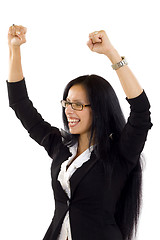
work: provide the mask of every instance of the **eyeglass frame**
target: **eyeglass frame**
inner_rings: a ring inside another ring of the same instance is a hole
[[[90,104],[78,104],[82,107],[80,108],[82,109],[74,109],[72,104],[77,104],[79,103],[77,103],[69,102],[65,100],[61,100],[60,102],[62,106],[62,107],[67,108],[68,106],[67,107],[63,105],[63,103],[67,103],[67,104],[71,105],[71,108],[76,111],[82,111],[84,107],[87,107],[92,105]]]

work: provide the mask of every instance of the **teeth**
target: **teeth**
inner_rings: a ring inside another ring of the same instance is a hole
[[[74,119],[68,119],[68,122],[79,122],[78,118],[77,120],[75,119]]]

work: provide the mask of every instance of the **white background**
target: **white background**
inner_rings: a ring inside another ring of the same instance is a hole
[[[105,29],[111,41],[120,54],[126,56],[130,66],[147,94],[151,104],[152,120],[154,125],[148,136],[144,151],[146,158],[146,165],[143,175],[143,207],[139,225],[138,240],[160,239],[159,225],[160,205],[159,182],[160,184],[159,141],[160,130],[159,95],[159,59],[160,51],[159,44],[160,40],[159,27],[160,20],[159,9],[159,1],[127,0],[117,0],[111,1],[103,0],[93,1],[87,0],[83,1],[69,0],[21,1],[13,1],[5,0],[0,7],[0,104],[1,108],[0,121],[0,239],[5,240],[13,239],[20,240],[38,240],[42,239],[51,221],[54,211],[54,200],[51,187],[50,168],[51,160],[43,149],[29,137],[26,131],[15,116],[13,111],[9,108],[6,84],[8,76],[8,55],[7,34],[9,26],[14,24],[27,26],[27,43],[22,46],[22,59],[24,75],[26,79],[29,95],[34,104],[45,120],[58,127],[62,127],[60,102],[62,98],[63,90],[68,81],[81,75],[94,73],[103,76],[112,84],[118,96],[126,118],[129,113],[129,107],[126,101],[125,96],[115,72],[111,68],[109,60],[104,56],[91,52],[86,44],[89,32]]]

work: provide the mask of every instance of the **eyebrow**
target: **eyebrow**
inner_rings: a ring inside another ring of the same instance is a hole
[[[76,99],[72,101],[76,102],[82,102],[82,100]],[[65,99],[70,102],[70,99],[68,98]]]

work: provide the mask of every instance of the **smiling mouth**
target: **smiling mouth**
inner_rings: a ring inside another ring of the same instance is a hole
[[[80,121],[79,119],[68,119],[68,122],[69,128],[77,126]]]

